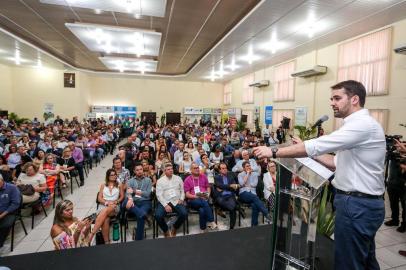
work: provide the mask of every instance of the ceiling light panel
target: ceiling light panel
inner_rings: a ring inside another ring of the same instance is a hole
[[[80,23],[65,23],[65,26],[90,50],[96,52],[103,52],[108,54],[112,53],[129,54],[133,54],[139,57],[142,55],[155,56],[159,56],[159,51],[161,39],[161,33],[137,29],[92,24]]]
[[[100,61],[108,68],[112,70],[118,70],[122,72],[127,71],[137,71],[142,73],[145,72],[156,72],[157,68],[158,61],[146,59],[134,58],[109,57],[99,57]]]
[[[41,3],[75,7],[80,8],[84,8],[97,10],[127,13],[133,14],[139,16],[145,16],[164,17],[165,15],[166,3],[168,2],[165,0],[40,0]]]

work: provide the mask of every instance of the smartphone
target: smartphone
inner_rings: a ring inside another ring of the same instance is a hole
[[[97,213],[94,213],[84,218],[83,220],[88,220],[92,221],[92,222],[96,220],[97,216]]]

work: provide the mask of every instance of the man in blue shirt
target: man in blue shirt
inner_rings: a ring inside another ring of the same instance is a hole
[[[15,212],[19,207],[21,198],[20,197],[20,193],[18,189],[15,185],[5,182],[0,173],[0,247],[2,247],[4,243],[15,220]]]
[[[269,223],[271,219],[268,211],[263,202],[259,198],[256,193],[256,188],[258,181],[259,173],[254,171],[251,167],[250,161],[245,161],[242,163],[243,171],[238,174],[238,181],[240,186],[239,193],[239,199],[241,202],[251,204],[252,209],[251,226],[258,226],[258,218],[259,212],[262,212],[267,222]]]

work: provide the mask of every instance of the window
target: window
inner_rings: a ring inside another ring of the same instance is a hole
[[[389,110],[385,109],[369,109],[369,112],[370,116],[374,118],[377,122],[381,124],[382,127],[386,134],[387,129],[387,125],[388,121]],[[343,119],[339,118],[334,118],[334,123],[333,130],[337,130],[338,129],[344,124]]]
[[[377,32],[373,33],[363,37],[341,44],[338,49],[339,54],[338,67],[338,73],[337,77],[339,82],[350,79],[359,81],[363,83],[366,89],[368,95],[380,95],[387,94],[388,90],[388,76],[390,51],[391,27]]]
[[[242,103],[245,104],[250,104],[254,103],[254,91],[253,87],[250,87],[249,84],[252,84],[254,81],[254,75],[253,73],[243,77],[243,88]]]
[[[225,83],[223,90],[223,104],[226,105],[230,105],[232,102],[232,84],[230,83],[226,84]]]
[[[272,119],[272,124],[274,128],[278,128],[281,124],[283,117],[286,117],[290,119],[290,129],[294,128],[293,127],[294,119],[294,110],[273,110]]]
[[[247,115],[247,127],[253,127],[254,122],[253,115],[254,115],[252,110],[242,110],[242,115]]]
[[[275,67],[274,74],[274,101],[294,101],[294,90],[295,80],[291,75],[295,69],[295,61],[292,61]]]

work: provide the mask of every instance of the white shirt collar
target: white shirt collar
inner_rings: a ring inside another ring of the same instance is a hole
[[[360,115],[369,115],[369,113],[368,109],[362,109],[360,110],[359,110],[355,112],[354,112],[348,116],[343,119],[344,122],[348,122],[349,121],[355,117],[359,116]]]

